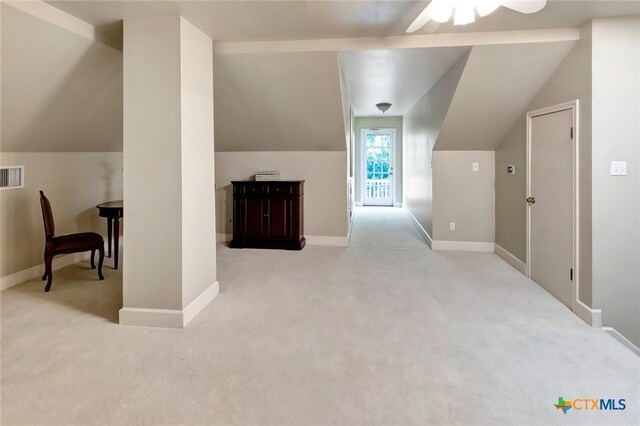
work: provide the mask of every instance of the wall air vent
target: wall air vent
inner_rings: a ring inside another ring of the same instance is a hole
[[[0,189],[5,189],[24,188],[24,166],[2,166],[0,169]]]

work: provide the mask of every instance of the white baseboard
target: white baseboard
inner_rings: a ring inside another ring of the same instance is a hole
[[[394,202],[393,206],[396,207],[401,207],[401,208],[403,207],[403,203],[401,202]]]
[[[122,307],[119,312],[119,325],[142,326],[152,327],[173,328],[183,328],[183,312],[179,310],[153,309],[139,308],[128,308]]]
[[[526,275],[526,264],[514,255],[496,243],[495,246],[495,254],[512,266],[524,275]]]
[[[123,307],[119,312],[119,321],[120,325],[172,328],[185,328],[219,293],[219,283],[217,280],[199,296],[186,307],[181,310],[153,309],[143,308],[133,308]]]
[[[0,291],[7,289],[22,283],[40,277],[44,274],[45,267],[44,263],[9,275],[0,278]],[[85,252],[83,253],[74,253],[63,256],[55,257],[52,264],[53,271],[55,271],[90,258],[90,252]]]
[[[574,305],[574,314],[594,328],[602,328],[602,313],[601,309],[593,309],[582,302],[578,300]],[[499,245],[495,243],[495,254],[497,255],[524,275],[527,276],[527,268],[525,263]]]
[[[588,324],[594,328],[602,328],[602,313],[601,309],[593,309],[588,306],[579,300],[574,303],[574,314],[576,315]]]
[[[319,236],[305,235],[306,243],[309,245],[338,246],[341,247],[347,247],[349,244],[349,236]]]
[[[487,242],[454,241],[434,240],[432,243],[432,250],[451,251],[459,251],[480,252],[484,252],[493,253],[495,250],[495,244]]]
[[[603,331],[604,331],[618,341],[637,355],[640,356],[640,349],[634,344],[612,327],[602,327]]]
[[[183,309],[183,326],[186,326],[203,310],[219,295],[219,283],[217,280]]]
[[[432,238],[431,237],[418,221],[409,209],[405,208],[405,210],[409,213],[410,217],[412,220],[414,225],[429,247],[432,248],[433,242]]]

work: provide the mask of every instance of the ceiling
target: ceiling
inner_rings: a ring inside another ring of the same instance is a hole
[[[83,20],[112,32],[112,37],[121,37],[122,28],[118,21],[127,17],[169,15],[181,15],[217,41],[305,40],[310,39],[363,37],[380,37],[405,34],[405,30],[428,2],[395,0],[389,1],[305,1],[301,0],[283,1],[113,1],[59,1],[53,0],[49,3]],[[487,31],[520,30],[578,26],[591,18],[640,14],[640,0],[621,1],[607,0],[550,0],[546,8],[534,15],[525,15],[503,8],[469,25],[456,27],[451,24],[428,25],[417,33],[441,33]]]
[[[435,146],[435,150],[493,150],[499,145],[518,118],[523,116],[527,107],[575,45],[574,41],[538,43],[511,45],[475,46],[471,52],[455,92]]]
[[[381,102],[389,102],[393,105],[386,115],[403,115],[426,93],[433,87],[436,83],[470,48],[438,48],[387,50],[339,52],[340,66],[348,89],[353,110],[356,116],[382,116],[381,112],[376,108],[375,104]]]
[[[214,61],[214,81],[215,139],[216,151],[344,151],[346,147],[338,62],[337,55],[333,52],[219,55]]]
[[[20,11],[3,3],[1,7],[2,47],[1,55],[2,69],[1,77],[2,89],[1,96],[2,152],[122,152],[122,131],[123,127],[122,108],[123,87],[122,70],[122,53]]]

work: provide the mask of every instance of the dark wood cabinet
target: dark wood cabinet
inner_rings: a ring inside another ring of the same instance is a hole
[[[233,181],[233,238],[229,246],[233,248],[263,248],[301,250],[305,244],[303,217],[304,195],[304,181]]]

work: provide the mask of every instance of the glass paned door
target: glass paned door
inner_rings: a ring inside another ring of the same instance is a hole
[[[364,132],[363,144],[364,174],[364,191],[363,204],[368,205],[389,206],[393,206],[393,134],[391,130],[372,130]]]

